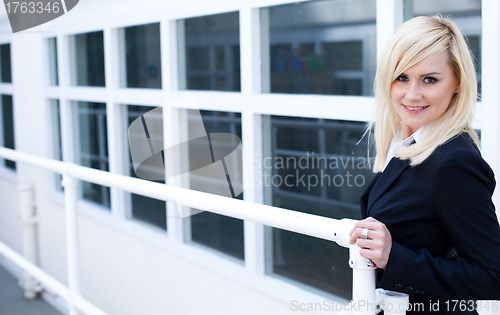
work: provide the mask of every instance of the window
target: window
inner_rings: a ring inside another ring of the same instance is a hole
[[[180,72],[180,88],[194,90],[240,91],[240,62],[239,39],[239,13],[228,13],[201,17],[191,18],[179,21],[180,55],[184,57],[184,62],[181,63]]]
[[[123,29],[124,41],[124,45],[122,52],[125,56],[123,81],[122,86],[132,88],[161,88],[161,64],[160,41],[160,27],[158,23],[144,25],[127,27]]]
[[[478,83],[478,92],[481,93],[481,43],[482,39],[481,0],[476,0],[460,2],[449,0],[440,1],[424,0],[415,1],[411,0],[405,0],[404,4],[405,20],[410,19],[415,16],[440,14],[453,20],[465,35],[474,59]]]
[[[189,181],[191,189],[235,198],[242,199],[242,180],[241,155],[235,150],[239,144],[235,137],[230,139],[234,141],[221,141],[216,135],[223,133],[237,136],[241,140],[241,114],[211,111],[204,111],[190,110],[189,115],[189,139],[195,139],[190,141],[189,150],[189,162],[190,166]],[[243,220],[228,217],[208,212],[201,212],[190,217],[188,229],[190,233],[189,237],[191,241],[209,247],[238,259],[244,260]],[[226,155],[220,160],[213,160],[219,151],[230,152],[237,153]],[[210,147],[210,152],[207,146],[203,146],[207,140]]]
[[[72,85],[82,86],[105,87],[104,56],[104,48],[103,31],[94,32],[74,35],[70,37],[70,42],[72,50],[71,58],[73,71],[72,72]]]
[[[2,123],[0,133],[1,131],[1,136],[0,141],[2,141],[1,146],[11,149],[15,149],[14,124],[13,102],[13,98],[11,95],[7,95],[1,94],[1,104]],[[7,168],[12,170],[16,170],[16,162],[9,160],[3,160],[3,165]]]
[[[348,95],[371,95],[376,68],[376,2],[371,0],[333,1],[310,1],[283,5],[261,9],[262,29],[263,91],[274,93]]]
[[[11,53],[10,44],[4,44],[0,45],[0,81],[3,83],[12,83],[11,57]]]
[[[58,60],[57,49],[57,38],[53,37],[55,38],[49,38],[47,41],[48,48],[49,66],[49,84],[52,86],[58,86],[59,84],[58,71],[58,63],[57,58]]]
[[[362,193],[373,177],[367,158],[367,144],[366,139],[357,146],[366,124],[357,122],[288,117],[266,116],[263,122],[270,126],[270,132],[265,140],[270,146],[270,152],[265,152],[263,164],[264,170],[264,186],[267,193],[266,198],[272,205],[322,216],[339,219],[344,218],[361,218],[359,207],[359,199]],[[267,273],[286,278],[346,298],[350,298],[352,271],[348,264],[348,250],[324,240],[273,228],[268,228],[266,234]]]
[[[167,229],[166,220],[166,202],[159,200],[131,193],[129,196],[130,212],[129,216],[134,219],[147,223],[165,230]],[[131,125],[136,119],[142,119],[144,114],[150,112],[147,119],[156,119],[156,126],[160,128],[152,128],[151,124],[148,125],[148,139],[156,140],[163,139],[163,126],[161,112],[156,112],[152,115],[151,113],[152,107],[144,106],[137,106],[129,105],[125,107],[127,112],[126,119],[127,127]],[[130,151],[128,147],[127,151],[129,154],[129,175],[133,177],[138,177],[135,172],[130,154]],[[133,129],[129,129],[129,136],[147,141],[147,139],[143,139],[141,134],[130,132]],[[159,178],[164,177],[165,173],[164,167],[160,171]],[[159,180],[155,182],[165,183],[165,180]]]
[[[52,137],[53,155],[55,159],[61,161],[63,160],[62,151],[61,123],[60,114],[60,103],[58,99],[52,99],[48,101],[51,114],[51,125],[53,126],[52,133]],[[62,175],[57,173],[55,176],[55,187],[57,191],[63,191],[62,180]]]
[[[83,166],[97,169],[105,171],[109,171],[107,136],[106,107],[105,103],[83,102],[76,102],[75,149],[77,163]],[[99,204],[108,208],[110,207],[110,191],[108,187],[103,186],[87,182],[83,182],[81,186],[83,198],[92,202]]]

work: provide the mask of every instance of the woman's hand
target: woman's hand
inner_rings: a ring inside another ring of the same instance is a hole
[[[392,238],[390,233],[384,224],[371,217],[369,217],[364,220],[358,221],[355,225],[350,234],[350,244],[356,243],[361,248],[360,255],[371,260],[378,268],[385,269],[388,261],[392,245]],[[368,229],[367,238],[363,240],[362,235],[364,228]]]

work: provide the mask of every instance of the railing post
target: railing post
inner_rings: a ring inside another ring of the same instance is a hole
[[[78,214],[77,210],[78,192],[78,180],[67,174],[67,168],[66,171],[63,175],[63,179],[62,184],[64,188],[66,217],[66,238],[68,278],[69,295],[68,300],[70,315],[78,315],[79,313],[74,304],[75,302],[75,297],[80,296],[79,258],[78,241]]]
[[[22,226],[22,251],[23,255],[27,260],[36,265],[37,263],[36,233],[35,226],[37,220],[34,207],[34,200],[33,187],[29,185],[19,185],[20,209],[20,218]],[[32,299],[36,297],[37,293],[41,291],[41,284],[32,276],[29,273],[25,272],[20,283],[22,288],[24,289],[24,297],[28,299]]]
[[[360,247],[353,243],[349,248],[350,255],[349,260],[349,264],[353,271],[352,301],[351,308],[352,314],[373,315],[377,313],[375,290],[376,282],[376,268],[372,266],[366,258],[362,257],[359,253]]]

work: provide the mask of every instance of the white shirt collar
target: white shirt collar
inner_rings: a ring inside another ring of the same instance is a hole
[[[416,144],[417,143],[422,139],[425,132],[426,126],[424,126],[420,128],[406,139],[402,141],[400,147],[405,147],[409,146],[414,140]],[[396,139],[399,135],[399,132],[397,133],[395,137]]]
[[[390,161],[396,154],[400,149],[404,147],[408,147],[410,145],[415,141],[415,143],[417,143],[422,140],[425,135],[427,127],[426,125],[420,128],[407,138],[403,140],[400,137],[400,135],[399,130],[395,135],[389,148],[385,165],[386,166],[388,165]]]

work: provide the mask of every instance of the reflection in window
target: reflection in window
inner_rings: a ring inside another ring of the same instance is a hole
[[[12,83],[11,61],[11,51],[10,44],[2,44],[4,45],[0,45],[0,81],[3,83]]]
[[[481,49],[482,33],[481,0],[462,1],[446,0],[441,1],[425,0],[414,1],[412,0],[405,0],[404,4],[405,20],[411,19],[416,16],[440,14],[453,20],[465,35],[474,59],[478,83],[478,92],[481,93]]]
[[[189,149],[189,162],[191,171],[189,175],[190,189],[231,197],[234,191],[241,191],[242,180],[241,155],[230,155],[225,158],[224,164],[219,161],[212,163],[205,163],[203,159],[211,154],[207,149],[202,152],[198,149],[201,141],[209,140],[210,151],[225,150],[231,151],[237,147],[239,143],[229,141],[221,143],[213,135],[219,133],[226,133],[238,136],[241,140],[241,115],[235,113],[208,111],[201,111],[201,122],[199,111],[191,110],[189,114],[189,138],[192,139]],[[208,212],[201,212],[190,217],[191,241],[211,248],[239,259],[244,259],[243,221],[241,220]],[[242,199],[242,193],[232,197]],[[212,135],[212,138],[203,138],[207,134]],[[201,163],[207,166],[198,168]],[[201,124],[201,128],[196,128]]]
[[[180,73],[181,88],[185,89],[198,90],[240,91],[240,60],[239,37],[239,13],[227,13],[223,14],[192,18],[179,21],[180,38],[182,38],[185,44],[180,48],[185,50],[180,52],[181,55],[185,55],[185,63],[181,66]]]
[[[131,211],[130,216],[134,219],[147,223],[160,228],[166,231],[166,202],[144,196],[131,193],[130,195]],[[130,105],[126,107],[127,111],[127,126],[129,126],[138,118],[142,117],[146,113],[154,109],[153,107],[145,106],[136,106]],[[160,129],[148,128],[148,133],[149,139],[155,140],[163,139],[163,128]],[[132,162],[132,158],[129,152],[129,175],[137,178]],[[138,139],[143,139],[143,134],[129,134],[129,137],[141,137]],[[161,112],[159,112],[158,117],[153,117],[161,122],[162,120]],[[164,169],[161,169],[162,174],[159,176],[164,176]],[[156,181],[156,182],[165,183],[165,180]],[[148,120],[153,119],[150,113]],[[162,126],[162,122],[154,126]],[[130,152],[129,148],[127,151]]]
[[[265,117],[265,123],[270,125],[269,143],[271,143],[271,152],[265,154],[263,165],[265,173],[263,181],[268,199],[273,206],[281,207],[336,219],[347,218],[360,219],[359,199],[362,193],[373,177],[367,158],[367,140],[357,145],[365,127],[364,123],[318,119],[279,117]],[[348,265],[348,250],[324,240],[269,227],[266,236],[268,263],[266,267],[268,273],[285,277],[297,282],[346,298],[350,299],[352,271]]]
[[[373,80],[376,69],[376,2],[371,0],[361,0],[347,1],[331,0],[329,1],[315,1],[283,5],[261,9],[263,33],[263,91],[274,93],[324,94],[335,95],[371,95],[373,88]]]
[[[63,160],[62,151],[61,123],[60,116],[60,103],[58,99],[50,99],[49,103],[51,114],[51,120],[53,128],[52,133],[53,155],[55,159],[61,161]],[[56,172],[55,177],[55,186],[57,191],[64,191],[61,183],[62,179],[62,175]]]
[[[105,86],[104,57],[104,52],[103,31],[94,32],[74,35],[70,39],[72,51],[72,64],[74,71],[72,71],[72,84],[79,86],[86,86],[101,87]]]
[[[12,95],[1,95],[1,113],[2,117],[1,134],[2,132],[0,141],[2,141],[1,146],[11,149],[15,149],[14,124],[13,101]],[[12,170],[16,170],[16,162],[9,160],[3,160],[3,165],[7,168]]]
[[[76,145],[75,152],[77,153],[76,162],[83,166],[105,171],[109,171],[109,166],[107,136],[106,107],[105,103],[83,102],[76,102],[77,118],[76,116],[75,141]],[[83,198],[106,207],[110,207],[110,191],[108,187],[88,182],[82,182],[82,190]]]
[[[126,79],[122,86],[133,88],[161,88],[161,64],[160,41],[160,27],[158,23],[144,25],[128,27],[124,29],[124,39],[125,68]]]
[[[49,83],[51,86],[55,86],[59,85],[58,76],[58,66],[57,57],[58,59],[57,50],[57,38],[53,37],[54,38],[49,38],[47,41],[48,48],[49,66]]]

